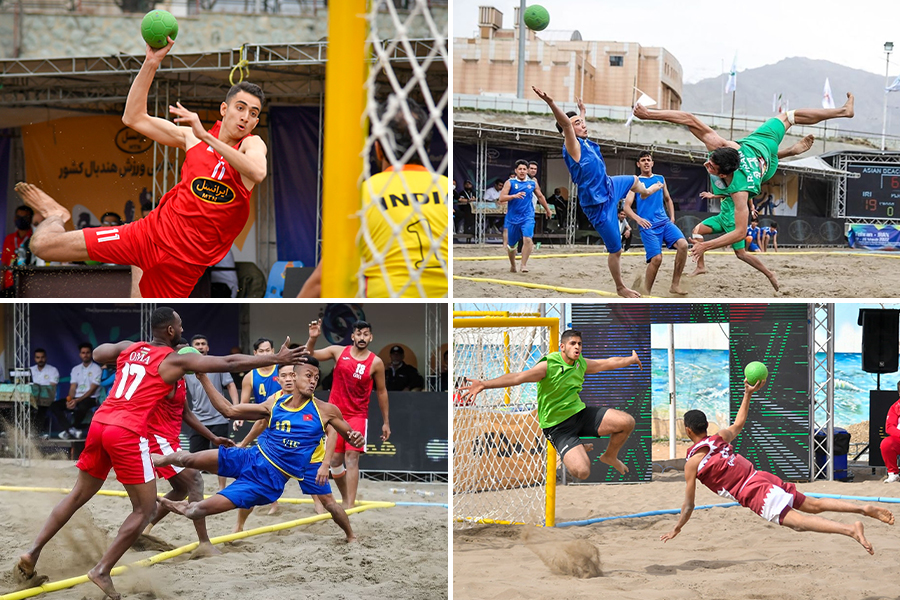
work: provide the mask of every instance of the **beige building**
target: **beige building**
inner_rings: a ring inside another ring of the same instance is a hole
[[[535,99],[529,87],[534,85],[544,90],[556,101],[574,102],[576,97],[582,97],[585,104],[612,106],[631,106],[636,98],[632,92],[635,86],[658,102],[657,108],[681,109],[682,69],[677,59],[662,47],[645,47],[633,42],[584,41],[578,32],[569,33],[564,40],[555,40],[559,32],[536,32],[526,29],[525,70],[526,99]],[[453,89],[455,94],[515,95],[517,87],[517,68],[518,42],[516,29],[503,29],[503,14],[494,7],[479,7],[479,36],[474,38],[453,38]],[[516,8],[513,22],[518,21]]]

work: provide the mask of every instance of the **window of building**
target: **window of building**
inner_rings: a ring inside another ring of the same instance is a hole
[[[609,65],[612,67],[622,67],[624,63],[624,57],[622,56],[611,55],[609,58]]]

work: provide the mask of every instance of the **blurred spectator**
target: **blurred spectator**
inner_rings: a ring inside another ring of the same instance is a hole
[[[243,378],[246,374],[246,372],[233,372],[231,373],[233,381],[243,381]],[[243,352],[239,346],[233,346],[228,354],[242,354]]]
[[[555,207],[556,219],[558,228],[564,230],[567,224],[568,204],[567,195],[568,191],[564,188],[555,188],[553,194],[547,198],[548,203]]]
[[[93,346],[89,343],[82,343],[79,347],[79,355],[82,362],[71,369],[69,392],[65,401],[57,401],[50,405],[50,410],[62,430],[58,436],[63,439],[80,439],[84,435],[79,427],[87,414],[97,405],[102,372],[101,367],[92,360]],[[71,411],[71,420],[68,418]]]
[[[211,268],[211,297],[220,298],[236,298],[238,290],[238,279],[233,249],[231,248],[222,260]]]
[[[15,224],[16,230],[5,237],[2,252],[2,264],[7,267],[12,267],[18,264],[28,264],[30,260],[30,251],[28,247],[32,233],[32,221],[34,213],[30,207],[23,205],[17,208],[15,212]],[[3,288],[5,297],[12,297],[14,292],[14,279],[12,271],[5,271],[3,277]]]
[[[117,213],[109,211],[103,214],[100,219],[100,226],[104,227],[109,226],[118,226],[123,225],[122,219]]]
[[[149,202],[145,203],[141,203],[141,218],[143,218],[147,216],[151,211],[153,209],[153,205]]]
[[[474,217],[471,203],[476,200],[473,183],[469,180],[465,180],[463,188],[458,197],[459,206],[457,213],[458,233],[474,233]]]
[[[47,355],[45,349],[41,348],[37,348],[34,352],[34,357],[35,365],[30,367],[32,383],[44,386],[49,386],[52,388],[51,397],[55,399],[59,380],[59,372],[56,367],[47,364]]]
[[[628,251],[631,246],[632,240],[632,230],[630,224],[629,224],[624,211],[620,209],[618,213],[619,228],[620,230],[623,251]]]
[[[396,345],[391,348],[390,353],[391,362],[386,369],[386,387],[388,391],[421,391],[424,386],[424,380],[417,370],[404,362],[405,352],[401,346]]]

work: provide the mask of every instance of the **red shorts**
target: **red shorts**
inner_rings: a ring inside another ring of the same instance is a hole
[[[783,481],[773,474],[762,471],[756,471],[746,482],[738,494],[736,500],[743,506],[750,508],[754,512],[769,521],[782,524],[784,517],[791,508],[797,508],[801,506],[807,497],[797,490],[795,484]]]
[[[149,444],[149,452],[152,454],[170,455],[180,450],[180,442],[178,438],[171,439],[151,433],[148,438]],[[172,465],[161,467],[154,467],[157,477],[168,480],[184,470],[184,468]]]
[[[91,260],[108,263],[138,266],[143,272],[139,287],[143,298],[187,298],[207,267],[188,263],[170,254],[152,242],[146,229],[151,226],[146,218],[121,226],[89,228],[83,229],[88,254]]]
[[[362,448],[357,448],[349,445],[342,436],[338,435],[337,442],[334,453],[343,453],[347,450],[353,450],[361,453],[365,453],[365,444],[367,441],[367,417],[363,416],[353,416],[351,417],[345,417],[345,421],[350,425],[351,429],[358,431],[363,435],[365,441]]]
[[[150,459],[148,440],[129,430],[118,426],[95,422],[91,422],[85,446],[76,465],[81,470],[98,479],[105,480],[111,468],[115,469],[118,481],[125,485],[137,485],[155,480],[154,469]]]

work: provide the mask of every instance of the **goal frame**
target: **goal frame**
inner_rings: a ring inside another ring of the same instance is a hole
[[[510,313],[501,311],[466,311],[464,312],[454,312],[453,329],[458,329],[491,327],[503,332],[505,344],[509,345],[509,338],[508,329],[518,327],[545,327],[549,329],[548,352],[554,351],[559,345],[559,318],[524,316],[510,316]],[[557,453],[553,445],[544,439],[546,446],[545,485],[544,527],[555,527],[556,477]],[[518,523],[510,521],[486,519],[477,519],[476,522],[509,525]],[[509,373],[509,353],[507,348],[504,360],[504,372]],[[509,393],[507,389],[505,399],[509,403]]]

